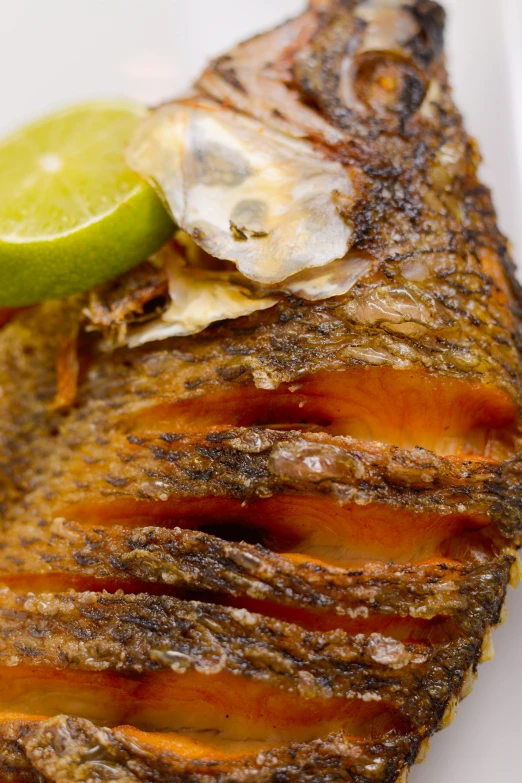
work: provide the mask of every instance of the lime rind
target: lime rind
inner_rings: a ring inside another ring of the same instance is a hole
[[[172,235],[174,226],[161,201],[152,188],[126,166],[124,159],[125,143],[147,111],[143,107],[124,101],[102,101],[75,106],[33,123],[14,133],[0,144],[0,306],[21,306],[86,290],[131,268],[159,249]]]

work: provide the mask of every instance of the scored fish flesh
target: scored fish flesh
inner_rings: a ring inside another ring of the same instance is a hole
[[[489,192],[476,177],[480,156],[453,102],[443,59],[444,11],[432,0],[314,0],[301,16],[240,45],[208,66],[190,94],[151,113],[131,144],[128,159],[160,189],[181,230],[160,256],[89,294],[16,312],[0,331],[0,500],[0,778],[11,783],[69,782],[240,783],[395,783],[423,756],[432,733],[448,724],[471,685],[479,662],[491,656],[491,628],[500,622],[508,582],[517,583],[521,529],[522,297],[506,240],[499,231]]]

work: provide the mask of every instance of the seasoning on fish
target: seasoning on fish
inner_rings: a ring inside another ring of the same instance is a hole
[[[147,159],[180,228],[170,246],[135,270],[87,294],[11,313],[0,331],[1,437],[0,620],[0,778],[11,783],[79,782],[314,783],[319,780],[395,783],[425,754],[430,735],[450,722],[459,700],[469,692],[479,662],[491,657],[490,630],[501,620],[506,588],[521,576],[516,554],[521,542],[522,293],[487,190],[477,178],[479,155],[452,101],[444,64],[442,8],[430,0],[314,0],[300,17],[244,43],[209,66],[189,97],[152,113],[138,133],[141,166]]]

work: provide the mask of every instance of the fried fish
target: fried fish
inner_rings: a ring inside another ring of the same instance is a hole
[[[0,778],[5,782],[232,783],[389,783],[406,779],[410,766],[424,755],[431,734],[448,724],[489,651],[490,630],[501,620],[507,585],[517,581],[521,531],[522,293],[487,190],[476,177],[480,156],[452,100],[443,54],[444,12],[433,0],[314,0],[302,15],[235,48],[209,65],[189,95],[150,114],[128,153],[139,169],[160,187],[181,230],[162,256],[89,294],[14,313],[0,333],[1,437],[0,622]]]

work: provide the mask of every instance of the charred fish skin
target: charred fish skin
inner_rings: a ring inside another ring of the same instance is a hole
[[[517,579],[516,551],[521,542],[521,298],[506,240],[499,231],[489,193],[476,176],[480,156],[453,103],[444,64],[442,8],[430,0],[314,0],[301,16],[232,50],[211,64],[194,87],[197,100],[250,119],[303,144],[348,172],[354,191],[338,204],[354,250],[372,263],[344,295],[315,302],[279,293],[277,305],[237,320],[215,324],[197,335],[105,351],[99,332],[124,332],[148,304],[168,295],[163,274],[150,264],[89,295],[20,312],[0,332],[1,424],[0,643],[0,773],[10,783],[80,782],[287,783],[345,780],[351,783],[393,783],[404,776],[430,734],[445,726],[487,652],[490,629],[500,621],[507,585]],[[71,340],[79,360],[69,362]],[[265,239],[246,235],[242,245]]]

